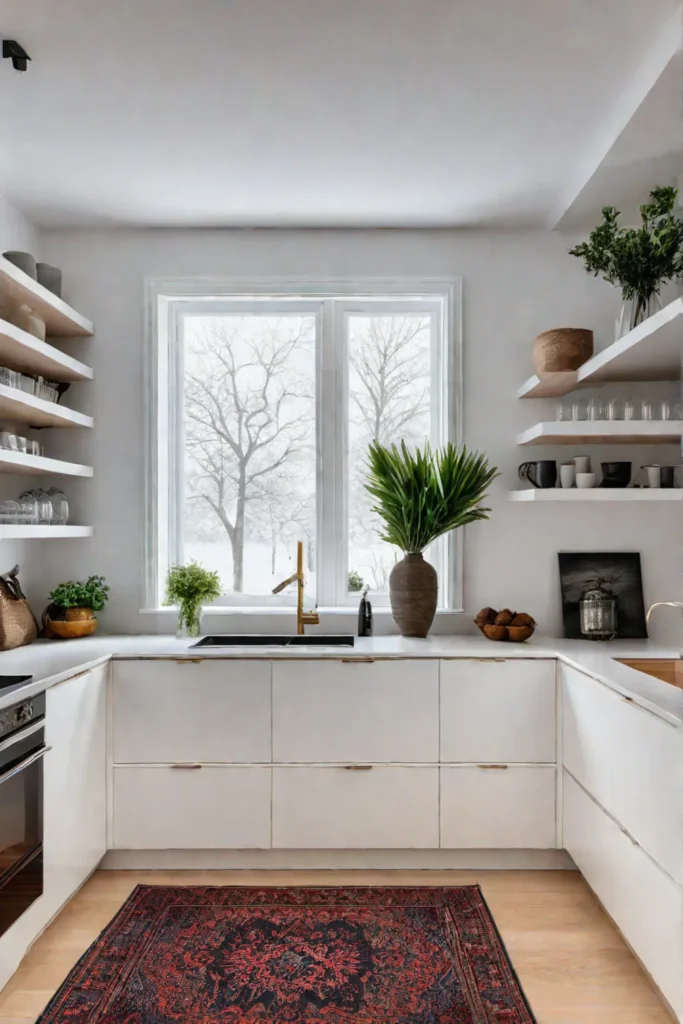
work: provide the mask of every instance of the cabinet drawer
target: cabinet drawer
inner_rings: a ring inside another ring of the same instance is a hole
[[[183,761],[209,763],[261,763],[271,761],[270,682],[270,666],[268,662],[255,661],[207,660],[183,663],[163,660],[115,662],[113,680],[113,758],[115,763],[174,763]]]
[[[683,800],[681,734],[680,730],[589,677],[563,666],[563,763],[574,777],[638,842],[677,882],[682,881],[683,839],[680,816]]]
[[[438,848],[438,768],[388,766],[365,770],[325,767],[273,767],[273,847],[293,849],[315,849]]]
[[[682,968],[683,960],[683,906],[682,891],[595,803],[566,772],[564,777],[563,816],[564,844],[579,869],[661,990],[680,1019],[683,1012]]]
[[[441,848],[514,849],[547,849],[556,847],[556,770],[554,766],[480,766],[446,767],[441,769],[440,801],[441,811]]]
[[[448,762],[552,763],[556,760],[555,677],[555,660],[510,659],[503,661],[454,660],[441,662],[441,761]]]
[[[275,762],[438,762],[438,663],[434,661],[376,661],[371,663],[327,661],[317,662],[273,662],[273,749]]]
[[[122,849],[233,849],[270,847],[271,768],[265,767],[203,766],[197,769],[162,767],[122,767],[113,769],[113,846]]]

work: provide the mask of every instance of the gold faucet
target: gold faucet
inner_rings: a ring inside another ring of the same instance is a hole
[[[297,592],[297,634],[303,635],[305,625],[319,625],[319,616],[317,612],[304,612],[303,608],[304,594],[303,542],[299,541],[297,544],[297,568],[296,572],[276,586],[271,593],[275,594],[279,593],[292,583],[296,581],[298,583]]]

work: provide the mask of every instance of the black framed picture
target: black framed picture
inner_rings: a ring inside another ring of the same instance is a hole
[[[611,552],[591,553],[560,552],[558,556],[560,576],[564,637],[571,639],[581,639],[579,604],[582,594],[591,587],[598,585],[612,593],[617,598],[617,639],[647,639],[640,557],[640,553],[615,553]]]

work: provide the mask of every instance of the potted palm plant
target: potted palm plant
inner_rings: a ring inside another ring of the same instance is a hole
[[[435,568],[424,560],[422,552],[436,539],[468,523],[488,518],[489,509],[480,506],[498,472],[483,455],[449,444],[433,452],[428,444],[421,450],[410,451],[402,440],[400,449],[395,445],[388,447],[374,441],[370,446],[366,488],[375,502],[373,510],[384,522],[383,540],[399,548],[405,555],[394,567],[390,575],[390,600],[393,617],[405,637],[427,637],[437,608],[438,582]]]

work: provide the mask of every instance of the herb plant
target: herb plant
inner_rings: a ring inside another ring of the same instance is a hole
[[[499,475],[497,469],[491,466],[484,455],[470,452],[465,447],[459,450],[451,443],[433,452],[428,444],[412,453],[402,440],[400,449],[395,445],[386,447],[377,442],[370,444],[367,489],[376,502],[372,509],[384,522],[383,540],[397,547],[407,554],[420,552],[436,539],[450,531],[473,521],[487,519],[490,509],[481,506],[491,482]]]
[[[587,271],[621,288],[623,301],[636,300],[633,324],[640,322],[651,298],[659,294],[662,285],[683,276],[683,221],[674,215],[678,190],[672,187],[657,187],[650,192],[650,202],[640,206],[641,226],[637,228],[627,228],[619,225],[620,212],[614,207],[603,207],[603,220],[591,233],[588,240],[569,250],[570,254],[583,260]]]
[[[69,581],[62,583],[50,593],[50,600],[56,605],[65,609],[72,608],[89,608],[95,611],[101,611],[109,597],[110,588],[103,576],[90,576],[86,582],[77,582]]]
[[[169,570],[166,583],[165,606],[179,606],[179,630],[186,629],[190,635],[198,634],[200,613],[203,604],[220,596],[221,592],[219,574],[205,569],[194,560],[185,565],[175,565]]]

